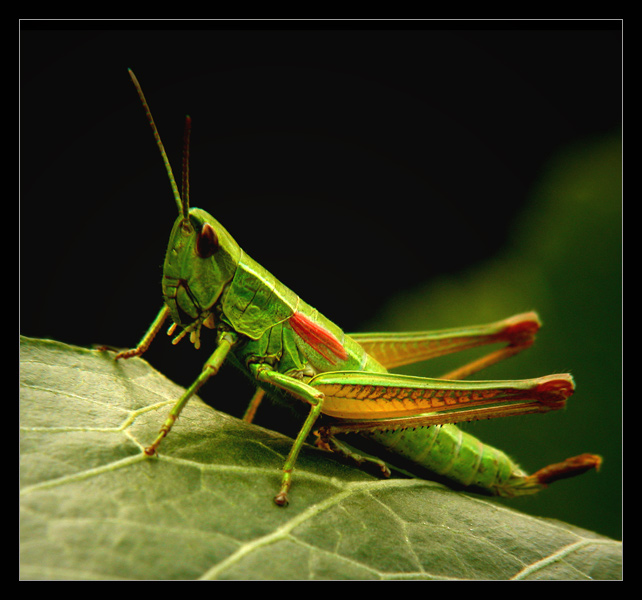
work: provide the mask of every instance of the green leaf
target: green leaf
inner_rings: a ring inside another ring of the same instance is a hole
[[[621,578],[621,543],[565,523],[528,516],[480,497],[452,491],[440,484],[416,479],[379,480],[312,447],[305,447],[298,461],[289,507],[280,509],[272,501],[291,440],[277,433],[247,424],[210,408],[196,398],[190,402],[161,448],[160,457],[149,459],[141,451],[153,438],[181,389],[139,358],[115,362],[112,353],[73,347],[55,341],[21,338],[21,578],[27,579],[606,579]]]

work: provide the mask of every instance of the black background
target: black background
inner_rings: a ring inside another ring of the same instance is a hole
[[[384,22],[47,22],[22,21],[20,67],[20,333],[81,345],[102,344],[124,347],[134,346],[161,306],[160,283],[164,250],[176,212],[165,170],[126,68],[132,67],[142,85],[172,164],[179,179],[184,114],[192,115],[191,203],[215,215],[247,253],[346,331],[363,330],[397,290],[410,289],[443,273],[457,273],[499,251],[543,164],[558,148],[576,140],[617,130],[621,124],[621,25],[620,21]],[[155,367],[183,386],[192,382],[213,345],[209,338],[198,352],[185,341],[174,349],[162,334],[145,356]],[[240,416],[252,391],[249,383],[224,370],[201,396],[217,407]]]

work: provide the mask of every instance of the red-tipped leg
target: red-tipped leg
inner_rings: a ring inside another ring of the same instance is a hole
[[[529,478],[544,486],[559,480],[579,475],[589,470],[594,469],[599,470],[602,460],[601,456],[585,453],[545,467],[532,474]]]

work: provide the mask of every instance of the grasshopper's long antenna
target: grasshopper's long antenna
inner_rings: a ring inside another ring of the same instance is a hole
[[[189,153],[187,148],[184,148],[183,163],[183,198],[179,193],[175,179],[166,153],[146,100],[141,87],[136,77],[131,69],[127,69],[133,82],[145,111],[148,121],[152,129],[156,143],[159,149],[169,178],[177,208],[185,223],[189,223],[188,214],[189,208],[188,157]],[[189,144],[189,133],[191,120],[188,116],[186,122],[185,140]]]
[[[185,213],[189,210],[189,152],[191,128],[191,117],[186,114],[183,146],[182,167],[182,183],[181,196]]]

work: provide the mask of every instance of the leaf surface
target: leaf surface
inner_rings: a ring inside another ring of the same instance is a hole
[[[558,521],[535,518],[476,496],[455,492],[438,483],[415,479],[379,480],[307,445],[298,459],[290,505],[284,509],[272,503],[291,440],[281,434],[250,425],[208,407],[197,398],[191,400],[155,459],[146,458],[141,449],[153,439],[181,389],[139,358],[116,362],[111,353],[80,348],[53,341],[22,338],[20,375],[21,479],[21,579],[619,579],[621,575],[621,543]]]

